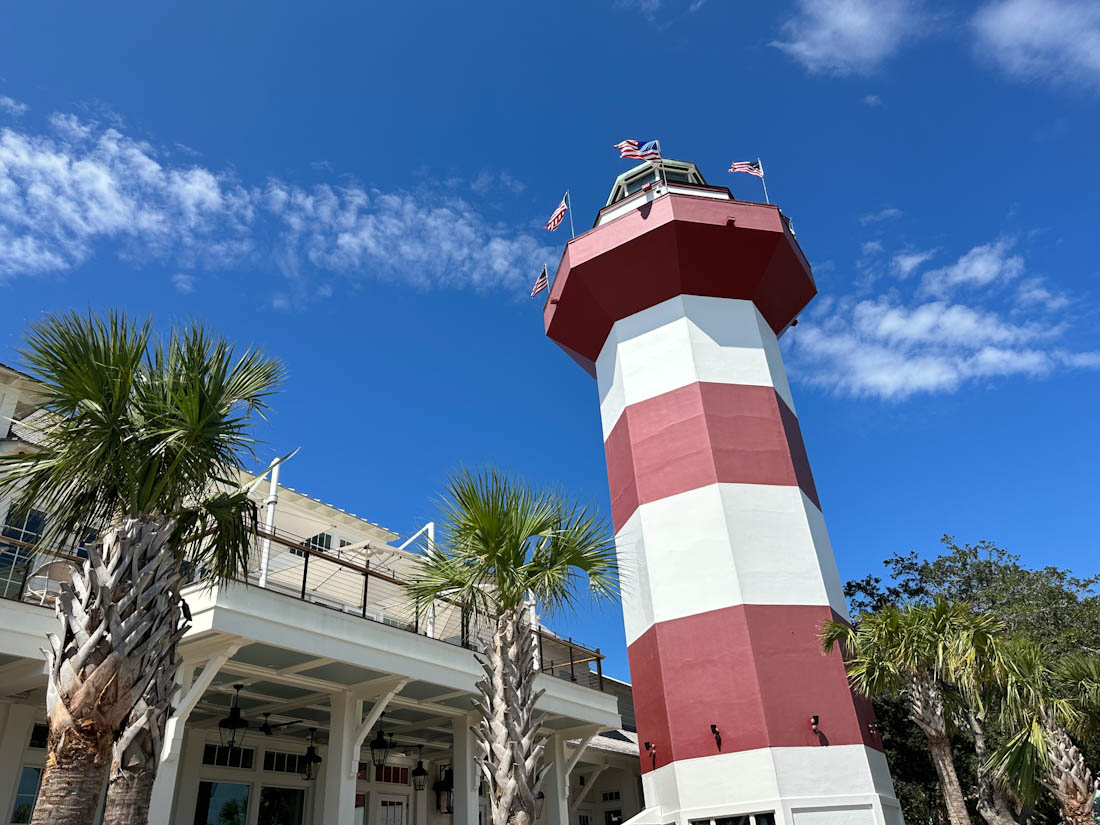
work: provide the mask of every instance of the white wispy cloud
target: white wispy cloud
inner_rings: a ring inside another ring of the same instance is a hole
[[[881,99],[878,95],[870,94],[862,97],[862,102],[866,105],[873,108],[878,108],[883,106],[883,103]]]
[[[29,106],[8,96],[0,95],[0,110],[14,116],[18,117],[23,115],[29,110]]]
[[[864,214],[860,218],[860,223],[864,225],[888,220],[900,217],[904,214],[901,210],[893,207],[887,207],[878,211]]]
[[[1093,0],[994,0],[980,7],[972,20],[979,55],[1012,76],[1025,81],[1036,80],[1100,90],[1100,5]]]
[[[0,278],[75,268],[107,250],[128,261],[164,260],[182,268],[252,269],[275,266],[295,282],[312,272],[383,278],[427,287],[435,285],[482,288],[522,285],[552,252],[533,235],[510,224],[488,218],[468,199],[436,187],[385,192],[358,183],[322,184],[307,188],[277,179],[248,185],[231,173],[171,160],[176,155],[69,113],[50,116],[48,133],[9,127],[0,129]],[[523,183],[506,173],[496,173],[491,185],[516,194]],[[195,287],[190,275],[178,275],[172,283],[182,291]]]
[[[1010,238],[1002,238],[991,243],[975,246],[957,259],[953,264],[926,272],[922,279],[922,291],[926,294],[944,296],[961,287],[983,287],[998,281],[1010,281],[1023,274],[1025,266],[1022,256],[1012,252],[1015,242]]]
[[[916,38],[924,32],[925,24],[918,0],[799,0],[797,14],[782,25],[782,37],[771,44],[799,62],[810,72],[842,75],[870,73],[903,47],[906,41]]]
[[[184,273],[175,273],[171,279],[172,283],[176,290],[182,294],[190,294],[194,292],[196,287],[196,278],[192,275]]]
[[[891,261],[891,270],[900,277],[907,278],[912,274],[923,264],[935,256],[935,250],[906,250],[894,254]]]
[[[1100,350],[1072,351],[1067,345],[1069,326],[1056,312],[1068,299],[1047,288],[1042,278],[1026,275],[1022,254],[1009,252],[1011,243],[1001,240],[977,246],[959,256],[953,265],[939,269],[935,283],[949,291],[956,286],[989,284],[1003,278],[1017,283],[1016,291],[971,292],[968,302],[943,297],[928,300],[923,283],[910,288],[908,294],[898,289],[905,281],[896,281],[887,294],[864,298],[852,294],[811,309],[786,343],[793,375],[806,382],[839,394],[899,400],[920,394],[952,392],[969,383],[1013,376],[1040,378],[1064,369],[1100,369]],[[932,253],[905,251],[886,255],[879,240],[865,243],[856,265],[863,270],[888,267],[894,271]]]

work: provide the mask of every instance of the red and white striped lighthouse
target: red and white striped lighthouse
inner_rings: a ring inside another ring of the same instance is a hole
[[[777,341],[817,292],[810,269],[787,220],[775,205],[735,201],[727,188],[707,185],[694,164],[667,160],[663,176],[647,163],[620,176],[593,229],[568,242],[545,307],[546,334],[597,378],[622,589],[623,607],[640,742],[646,807],[636,825],[751,825],[835,825],[901,825],[902,819],[869,705],[850,691],[840,654],[822,655],[817,634],[823,620],[849,617]]]

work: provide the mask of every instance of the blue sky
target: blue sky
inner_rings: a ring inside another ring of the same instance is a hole
[[[1099,346],[1096,254],[1100,8],[1086,0],[998,0],[954,5],[926,0],[785,0],[757,5],[715,0],[566,0],[556,3],[195,2],[46,5],[13,4],[0,20],[0,358],[10,363],[25,325],[49,311],[119,306],[165,325],[194,318],[285,360],[290,376],[265,437],[265,457],[300,446],[285,482],[407,534],[433,515],[432,501],[449,468],[492,462],[608,507],[595,383],[542,336],[540,304],[525,297],[543,261],[557,261],[565,237],[540,229],[567,187],[573,191],[577,228],[588,227],[624,163],[610,145],[625,137],[659,137],[667,155],[697,161],[706,177],[746,199],[760,199],[758,180],[725,173],[729,160],[763,157],[772,196],[792,218],[821,293],[784,345],[802,426],[843,577],[861,576],[893,551],[935,551],[940,534],[998,541],[1036,565],[1054,563],[1094,573]],[[555,624],[609,653],[608,672],[627,675],[618,610],[586,609]]]

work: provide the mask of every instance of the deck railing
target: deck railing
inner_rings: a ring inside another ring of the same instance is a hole
[[[402,576],[399,566],[409,567],[410,561],[385,545],[361,547],[347,550],[315,548],[305,539],[280,530],[261,531],[255,536],[243,585],[259,587],[329,609],[469,649],[484,650],[491,636],[490,625],[457,602],[440,598],[428,605],[421,605],[409,592],[408,571]],[[63,582],[71,581],[71,567],[84,561],[77,555],[44,551],[26,542],[6,538],[0,539],[0,597],[52,608]],[[541,672],[603,691],[602,656],[599,650],[557,635],[540,626],[535,631]]]

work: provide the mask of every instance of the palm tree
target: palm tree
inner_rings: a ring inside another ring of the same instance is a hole
[[[484,654],[477,654],[485,675],[478,685],[481,694],[476,704],[482,718],[474,731],[480,749],[478,764],[488,786],[494,825],[531,825],[545,768],[541,763],[546,740],[537,736],[545,718],[533,709],[541,691],[535,691],[535,644],[529,609],[530,601],[550,614],[574,605],[583,580],[597,601],[614,597],[617,583],[613,539],[605,523],[590,510],[554,493],[539,491],[493,469],[476,473],[462,471],[450,477],[442,505],[443,519],[440,542],[429,547],[411,592],[423,606],[440,599],[459,604],[491,625],[492,634]]]
[[[32,825],[87,825],[92,822],[107,766],[111,766],[105,817],[107,823],[145,824],[178,658],[177,645],[190,617],[181,594],[189,568],[221,582],[244,571],[257,511],[238,481],[243,457],[252,455],[251,423],[282,376],[281,366],[250,350],[238,358],[229,344],[196,326],[173,332],[166,342],[153,341],[150,322],[138,323],[117,312],[103,318],[73,314],[49,317],[29,329],[23,355],[45,398],[40,452],[7,458],[0,465],[0,491],[16,491],[16,507],[33,505],[49,514],[49,525],[39,541],[44,552],[96,530],[99,536],[57,600],[58,633],[49,635],[47,704],[49,753]]]
[[[1021,640],[1008,648],[1003,663],[1002,719],[1009,733],[1007,740],[990,757],[988,766],[998,780],[1014,791],[1027,804],[1033,804],[1042,788],[1047,790],[1059,805],[1064,822],[1068,825],[1094,825],[1097,780],[1072,736],[1094,730],[1100,703],[1100,660],[1094,657],[1073,656],[1051,663],[1039,645]]]
[[[862,615],[855,627],[839,621],[827,621],[821,628],[822,647],[826,654],[839,644],[845,653],[848,678],[854,690],[867,697],[901,694],[908,704],[910,717],[925,735],[946,803],[948,816],[952,825],[970,825],[970,819],[955,768],[949,738],[950,702],[958,696],[977,697],[977,688],[989,662],[996,659],[1001,622],[988,615],[973,613],[966,604],[953,604],[937,599],[932,605],[886,606],[876,613]]]

